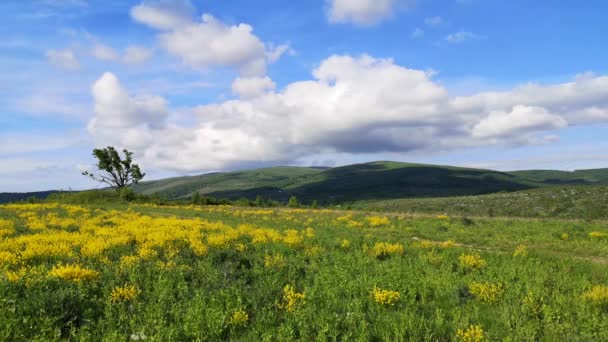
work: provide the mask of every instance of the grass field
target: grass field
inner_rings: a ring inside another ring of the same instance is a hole
[[[302,341],[325,340],[398,341],[415,340],[454,341],[509,340],[608,341],[608,230],[604,222],[509,219],[467,219],[444,216],[395,216],[341,211],[261,208],[158,206],[141,204],[83,206],[49,203],[0,206],[0,264],[3,270],[0,282],[0,339],[14,341],[47,340],[138,340],[165,341],[188,340]]]

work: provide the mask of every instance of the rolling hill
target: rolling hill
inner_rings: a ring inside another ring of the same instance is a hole
[[[59,192],[60,191],[42,191],[38,192],[16,193],[9,193],[5,192],[0,194],[0,203],[4,203],[20,201],[25,200],[30,198],[34,198],[42,200],[45,199],[52,194]]]
[[[330,204],[361,201],[401,199],[406,198],[434,198],[479,195],[501,192],[510,192],[556,185],[608,185],[608,169],[569,171],[538,170],[503,172],[491,170],[382,161],[331,168],[286,167],[276,167],[242,171],[209,174],[187,177],[180,177],[141,183],[135,187],[135,191],[146,194],[163,194],[170,198],[183,199],[190,197],[194,192],[219,198],[236,199],[244,197],[254,199],[257,195],[285,202],[292,194],[305,203],[315,200],[325,204]]]

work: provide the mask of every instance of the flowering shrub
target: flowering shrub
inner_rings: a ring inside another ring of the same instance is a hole
[[[469,285],[469,289],[470,293],[480,300],[487,303],[493,303],[499,300],[502,296],[504,292],[504,287],[502,283],[473,282]]]
[[[608,306],[608,286],[600,285],[596,285],[591,289],[583,294],[583,298],[588,301],[596,305],[603,306]]]
[[[518,245],[513,253],[513,256],[516,257],[526,257],[528,254],[527,246],[523,244],[519,244],[521,245]]]
[[[397,291],[382,289],[374,287],[372,291],[372,296],[375,302],[383,305],[387,305],[392,306],[399,302],[400,298],[400,293]]]
[[[459,258],[459,263],[461,267],[468,269],[476,269],[484,267],[487,263],[478,255],[480,254],[462,254]]]
[[[282,303],[280,304],[280,308],[284,309],[289,312],[292,312],[296,310],[296,308],[304,304],[305,304],[305,294],[296,292],[293,286],[288,284],[283,288],[283,292]]]
[[[127,302],[132,300],[138,296],[142,292],[134,285],[125,285],[121,287],[117,287],[113,289],[110,296],[112,302],[116,303],[121,302]]]
[[[49,272],[49,276],[60,278],[65,280],[78,282],[83,281],[92,280],[98,278],[99,274],[98,272],[84,268],[78,264],[68,265],[64,265],[58,264]]]
[[[383,242],[379,242],[374,245],[369,251],[373,256],[379,259],[384,259],[389,257],[393,255],[402,255],[404,252],[404,248],[402,244],[396,243],[392,243],[394,244]]]
[[[234,326],[242,326],[246,324],[249,320],[249,316],[244,310],[240,309],[233,312],[233,313],[228,321],[228,323]]]
[[[382,216],[369,216],[365,218],[367,219],[366,220],[371,227],[377,227],[386,226],[390,224],[388,217]]]
[[[481,326],[477,325],[470,325],[467,329],[463,330],[458,328],[456,336],[458,340],[465,342],[481,342],[486,340],[484,332]]]

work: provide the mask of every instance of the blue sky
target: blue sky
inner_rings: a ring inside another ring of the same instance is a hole
[[[97,187],[79,174],[93,165],[92,148],[110,145],[131,149],[151,178],[272,165],[338,165],[375,160],[394,160],[481,167],[505,170],[541,168],[568,169],[607,167],[608,78],[607,3],[596,1],[400,0],[219,1],[215,0],[105,1],[79,0],[4,0],[0,5],[0,178],[0,192]]]

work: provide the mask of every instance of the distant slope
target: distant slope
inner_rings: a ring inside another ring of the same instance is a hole
[[[518,191],[552,187],[540,197],[558,196],[558,194],[548,195],[553,191],[559,191],[558,185],[608,185],[608,169],[577,170],[572,172],[549,170],[531,170],[507,172],[470,168],[381,161],[332,168],[320,167],[275,167],[241,171],[216,173],[143,182],[134,187],[136,192],[146,194],[161,194],[170,199],[188,199],[194,193],[233,200],[243,197],[254,200],[256,196],[285,202],[293,195],[306,204],[316,200],[321,204],[374,203],[373,207],[378,208],[385,205],[396,209],[415,206],[411,199],[436,198],[436,201],[427,200],[419,202],[423,208],[435,208],[443,206],[454,207],[453,202],[444,199],[455,197],[464,198],[463,204],[480,207],[471,212],[478,212],[489,208],[472,203],[471,195],[496,194],[497,198],[508,198],[503,202],[497,201],[496,207],[504,206],[514,208],[523,202],[519,201],[515,204],[516,199],[498,193]],[[17,194],[0,194],[0,202],[20,200],[32,196],[44,198],[52,192]]]
[[[439,214],[444,214],[462,216],[491,216],[514,217],[561,218],[608,219],[608,186],[578,186],[553,186],[515,192],[490,194],[486,195],[436,198],[412,199],[374,200],[357,202],[351,206],[356,209],[379,211],[388,211],[414,213]]]
[[[17,193],[0,193],[0,203],[6,203],[24,200],[33,197],[39,199],[46,199],[50,195],[59,191],[42,191],[40,192]]]
[[[196,191],[202,194],[215,194],[224,192],[237,193],[251,189],[260,189],[271,188],[270,194],[273,194],[299,177],[304,177],[323,172],[325,168],[285,167],[272,167],[259,169],[231,172],[206,174],[198,176],[172,178],[156,181],[143,182],[135,186],[134,190],[139,193],[148,194],[160,193],[166,195],[170,198],[183,198],[191,196]],[[226,198],[233,198],[238,195],[222,197]],[[260,190],[260,195],[264,195],[264,191]]]
[[[147,194],[160,193],[172,198],[187,198],[195,192],[219,198],[237,199],[243,197],[253,199],[259,195],[277,200],[284,201],[293,195],[306,202],[317,200],[322,203],[339,203],[375,199],[386,199],[424,197],[440,197],[484,194],[502,191],[515,191],[543,186],[534,178],[527,179],[514,174],[489,170],[396,162],[374,162],[331,168],[277,167],[254,170],[211,174],[192,177],[181,177],[141,183],[134,190]]]
[[[530,170],[509,172],[509,174],[513,175],[519,178],[534,182],[545,184],[578,184],[582,185],[589,184],[608,184],[608,169],[593,169],[591,170],[576,170],[571,172],[567,171],[545,170]]]

